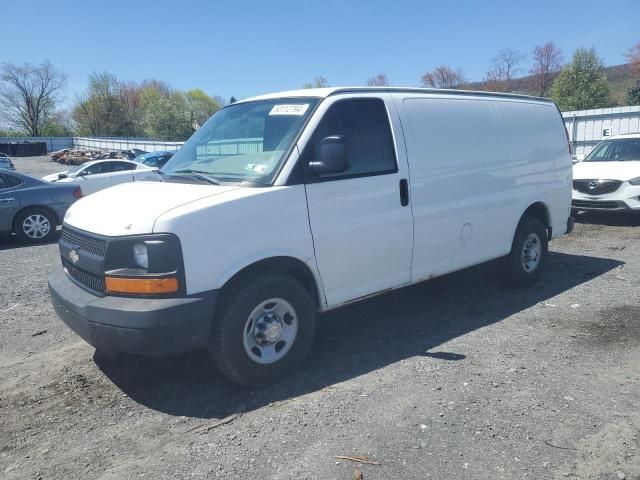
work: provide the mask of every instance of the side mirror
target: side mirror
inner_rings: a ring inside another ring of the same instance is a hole
[[[576,163],[579,162],[583,161],[586,157],[586,155],[584,154],[580,154],[576,155]]]
[[[326,137],[320,141],[319,160],[309,162],[309,171],[315,175],[331,174],[344,172],[348,167],[346,145],[346,138],[340,135]]]
[[[83,171],[78,172],[76,175],[76,177],[83,177],[89,174],[87,172],[83,170]]]
[[[59,180],[63,179],[68,178],[68,175],[65,173],[61,173],[57,175]]]

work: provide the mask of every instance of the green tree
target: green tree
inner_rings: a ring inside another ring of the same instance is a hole
[[[598,56],[595,49],[580,48],[574,53],[572,62],[563,68],[554,82],[550,92],[550,96],[562,111],[573,110],[580,110],[606,107],[611,105],[610,90],[603,62]]]
[[[72,114],[75,121],[78,132],[83,135],[106,136],[120,136],[126,134],[126,120],[120,95],[121,84],[115,75],[108,72],[93,72],[89,77],[89,84],[87,92],[78,98]]]
[[[640,80],[637,80],[633,86],[631,86],[627,92],[627,101],[628,105],[635,106],[640,106]]]
[[[43,126],[42,131],[42,136],[73,136],[73,130],[70,121],[70,117],[68,111],[64,110],[58,110],[51,115],[47,120]]]
[[[185,92],[185,96],[189,112],[190,122],[193,128],[196,129],[203,125],[213,114],[221,108],[221,105],[213,98],[208,95],[200,89],[193,89]]]
[[[154,86],[147,86],[142,88],[141,97],[141,103],[144,119],[144,130],[146,135],[162,140],[171,141],[182,141],[187,139],[194,131],[191,121],[186,99],[184,95],[177,91],[164,91]]]

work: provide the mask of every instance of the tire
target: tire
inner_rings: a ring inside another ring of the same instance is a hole
[[[56,236],[57,221],[54,214],[48,210],[42,208],[32,207],[26,209],[19,213],[15,220],[15,231],[16,235],[21,242],[36,243],[44,243],[52,240]]]
[[[537,218],[526,217],[521,220],[514,237],[510,254],[503,259],[503,276],[506,283],[510,285],[521,286],[526,286],[531,284],[538,280],[545,266],[548,250],[548,234],[545,225]]]
[[[294,371],[306,357],[313,341],[315,330],[315,303],[310,294],[296,279],[284,274],[268,273],[254,278],[221,298],[221,307],[214,319],[208,351],[214,364],[221,373],[233,381],[244,386],[256,387],[270,384]]]

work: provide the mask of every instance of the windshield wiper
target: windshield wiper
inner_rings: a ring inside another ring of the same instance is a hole
[[[209,183],[215,185],[219,185],[221,184],[219,180],[208,172],[198,170],[188,169],[180,169],[172,173],[175,174],[186,174],[194,177],[198,179]]]

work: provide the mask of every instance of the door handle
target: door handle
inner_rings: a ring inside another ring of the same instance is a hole
[[[409,201],[409,194],[408,181],[405,179],[401,179],[399,183],[400,195],[400,202],[403,207],[408,205]]]
[[[3,199],[0,199],[0,203],[9,203],[15,200],[14,198],[7,198]]]

